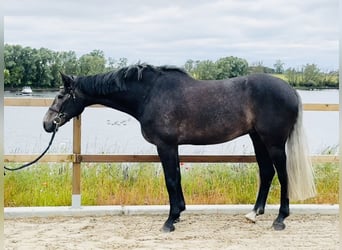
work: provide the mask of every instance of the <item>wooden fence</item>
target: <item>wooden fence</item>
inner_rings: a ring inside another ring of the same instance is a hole
[[[81,163],[98,162],[159,162],[159,157],[156,155],[99,155],[81,154],[81,116],[73,119],[73,150],[72,154],[47,154],[39,161],[44,162],[68,162],[73,164],[72,190],[72,207],[77,208],[81,206],[81,189],[80,185],[81,179]],[[180,161],[185,162],[203,162],[201,163],[218,162],[222,163],[225,162],[255,162],[255,155],[180,155]],[[54,99],[32,98],[4,98],[4,106],[34,106],[39,107],[50,106],[53,100]],[[338,104],[304,104],[303,107],[305,111],[338,111],[339,107]],[[12,155],[4,155],[4,162],[27,162],[31,161],[37,157],[37,155],[17,154]],[[332,155],[312,155],[311,157],[313,162],[338,162],[338,156]],[[103,107],[100,105],[91,106],[98,108]]]

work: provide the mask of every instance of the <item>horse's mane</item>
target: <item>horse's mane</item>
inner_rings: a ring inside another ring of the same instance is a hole
[[[103,95],[110,94],[117,91],[123,91],[127,89],[127,85],[131,81],[141,81],[148,80],[152,81],[155,79],[143,79],[147,71],[151,72],[155,77],[159,76],[163,74],[172,74],[179,73],[185,76],[188,76],[187,72],[180,68],[173,66],[154,66],[147,64],[135,64],[117,70],[102,74],[99,74],[91,76],[77,77],[76,82],[81,90],[89,94],[96,94]]]

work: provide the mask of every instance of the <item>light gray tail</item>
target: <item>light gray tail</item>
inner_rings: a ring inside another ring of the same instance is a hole
[[[308,198],[316,196],[316,190],[314,180],[314,175],[311,160],[310,160],[308,147],[305,133],[302,122],[302,104],[300,96],[297,94],[299,100],[298,115],[296,123],[287,141],[287,166],[288,180],[289,200],[304,200]]]

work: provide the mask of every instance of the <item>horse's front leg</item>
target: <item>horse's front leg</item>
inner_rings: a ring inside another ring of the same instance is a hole
[[[185,210],[185,203],[182,190],[181,183],[181,178],[179,161],[178,148],[177,144],[174,146],[164,145],[162,146],[157,146],[159,156],[163,167],[166,185],[169,196],[170,208],[169,216],[163,226],[162,230],[165,232],[169,232],[174,231],[175,227],[174,228],[174,223],[178,222],[181,212]]]

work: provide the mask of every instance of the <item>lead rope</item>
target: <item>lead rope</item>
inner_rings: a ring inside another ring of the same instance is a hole
[[[23,169],[32,165],[39,161],[46,153],[49,149],[52,144],[53,141],[56,133],[58,129],[60,121],[60,118],[57,119],[57,116],[54,121],[55,124],[55,128],[52,135],[49,143],[46,149],[34,160],[19,167],[15,168],[9,168],[5,166],[4,167],[5,170],[10,171],[15,171]],[[6,173],[4,170],[4,175],[6,175]]]

